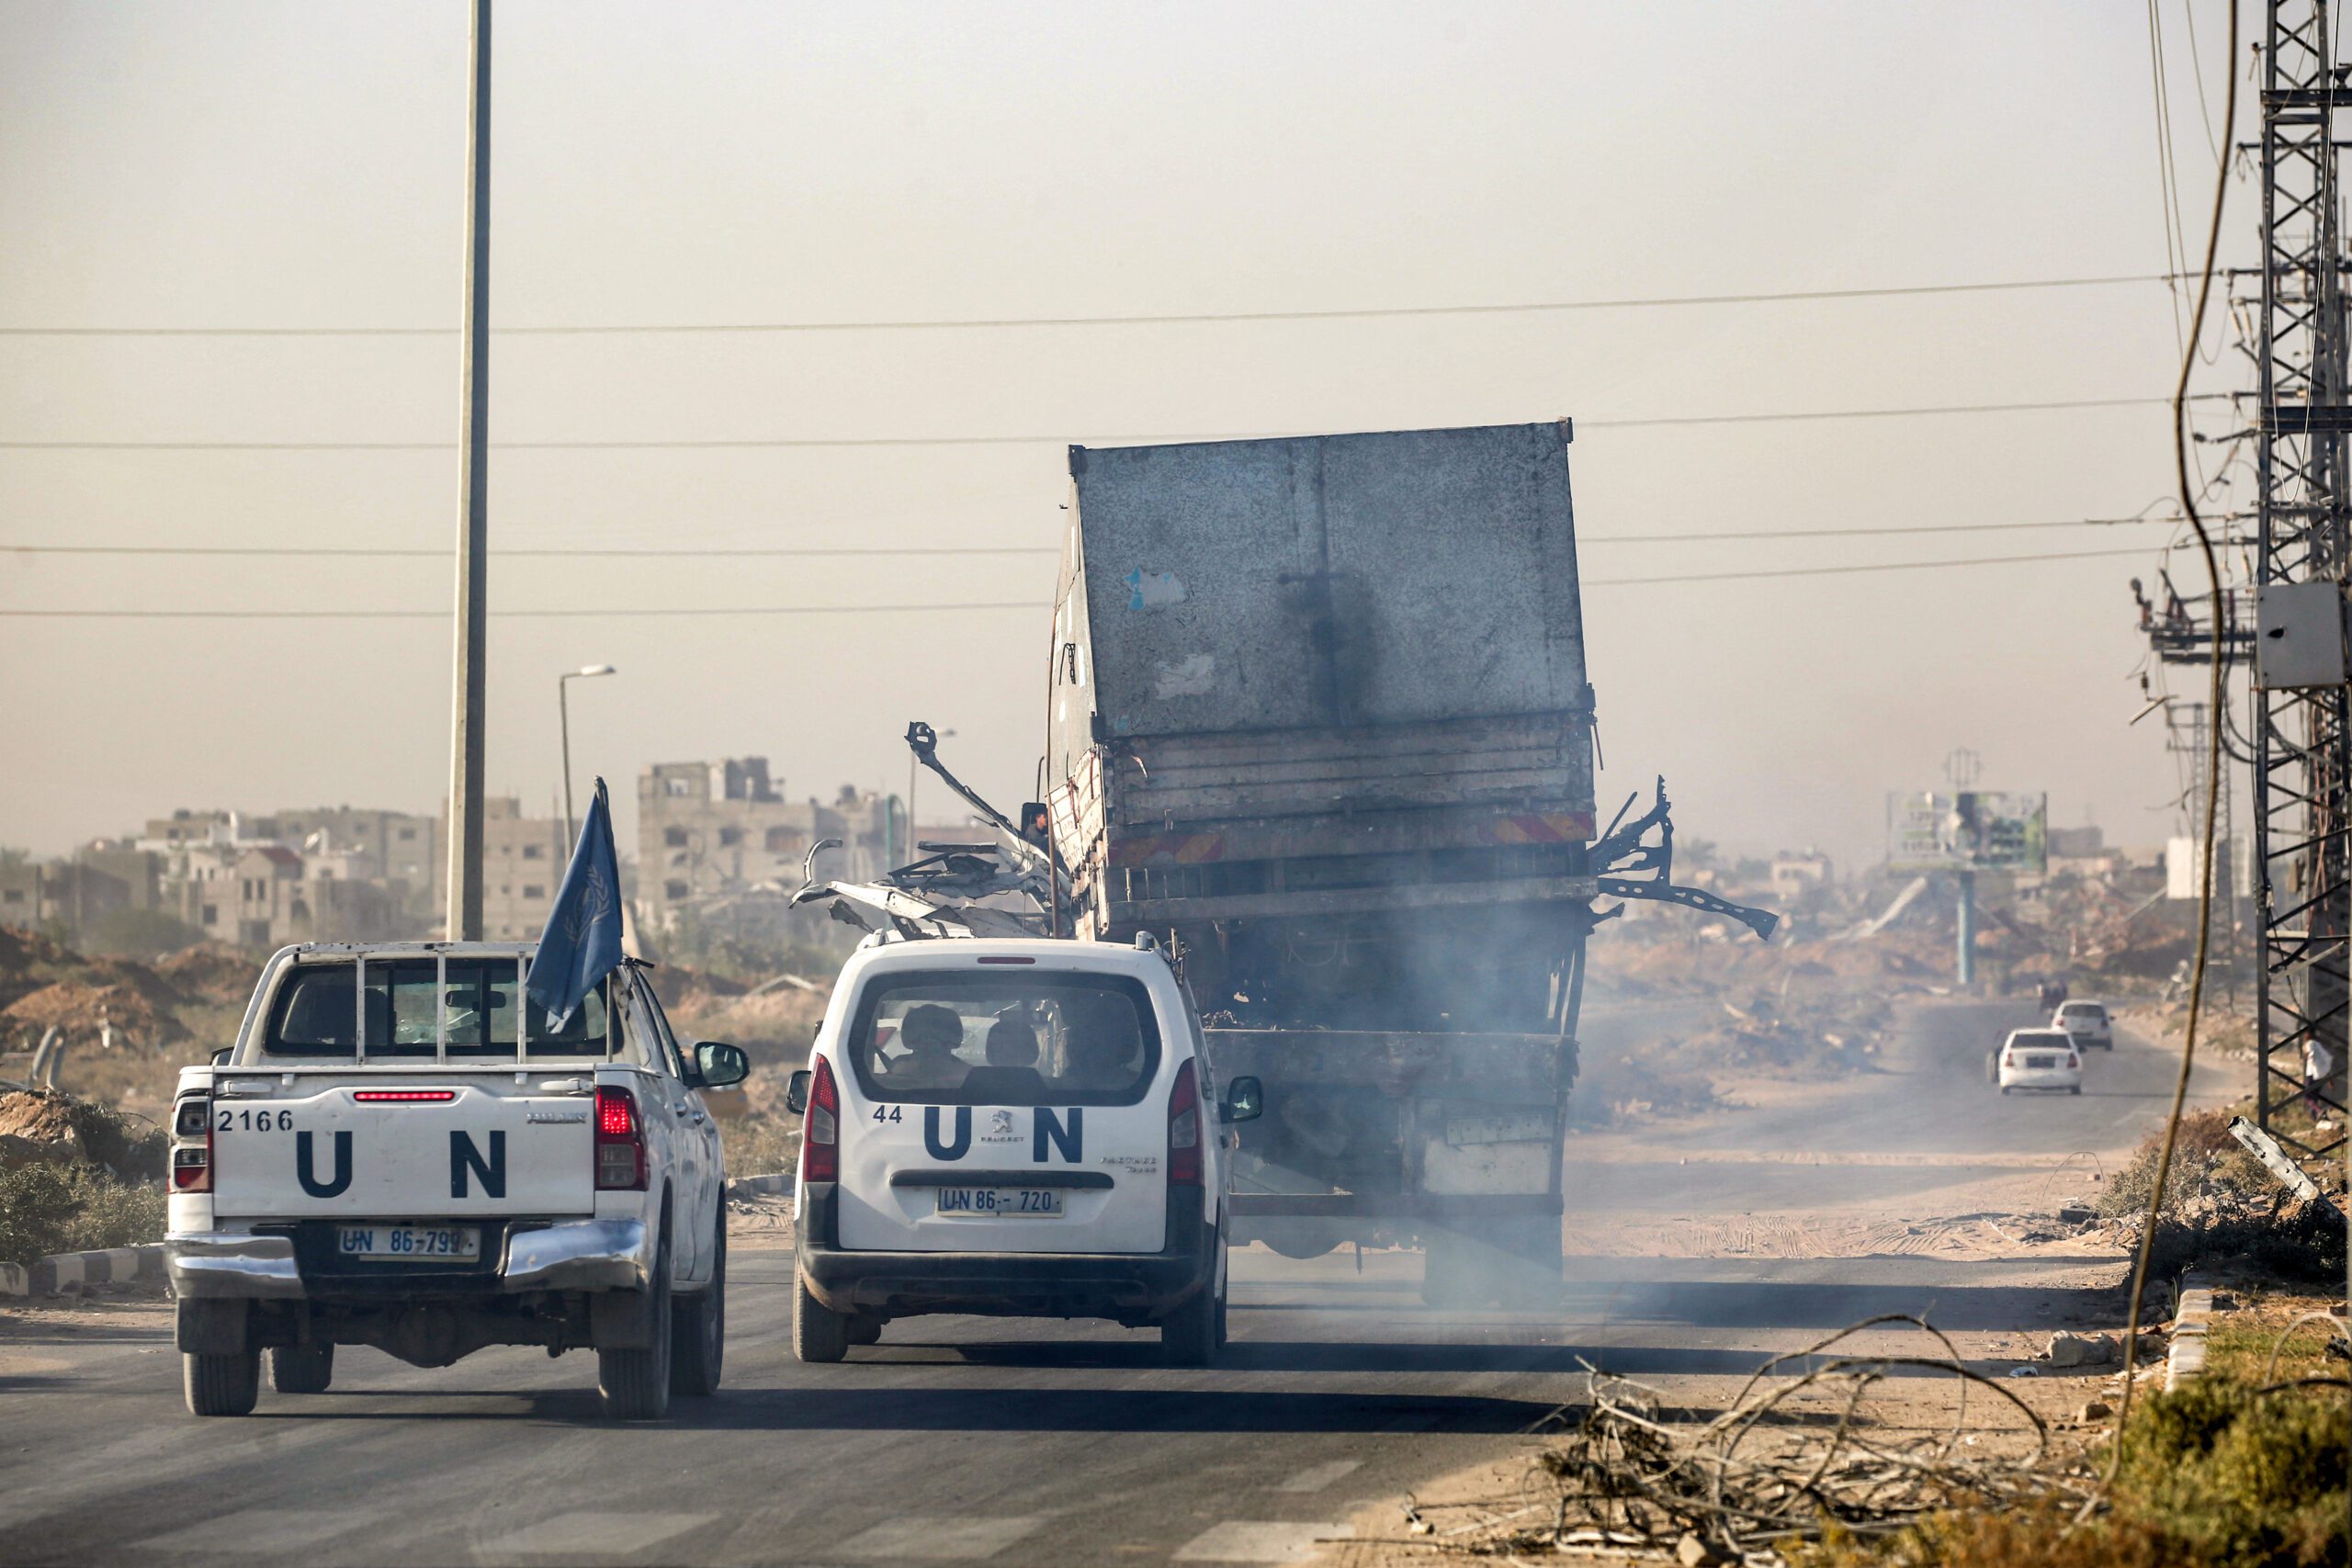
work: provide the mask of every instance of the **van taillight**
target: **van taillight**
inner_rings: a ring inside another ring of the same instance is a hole
[[[1204,1184],[1200,1100],[1195,1063],[1189,1060],[1182,1064],[1170,1097],[1168,1130],[1168,1169],[1170,1185],[1199,1186]]]
[[[831,1181],[839,1179],[839,1092],[828,1058],[818,1057],[804,1120],[802,1181]]]
[[[211,1149],[211,1103],[209,1097],[182,1099],[175,1107],[173,1130],[175,1139],[201,1140],[172,1148],[170,1179],[171,1191],[184,1193],[209,1193],[212,1189]]]
[[[646,1185],[646,1160],[642,1130],[631,1091],[616,1086],[599,1086],[595,1100],[595,1185],[600,1190],[643,1190]]]

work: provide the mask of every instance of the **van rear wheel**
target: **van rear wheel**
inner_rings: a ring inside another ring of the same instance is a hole
[[[792,1326],[794,1353],[803,1363],[830,1363],[843,1360],[849,1343],[850,1316],[829,1309],[810,1293],[804,1275],[797,1269]]]
[[[330,1343],[300,1347],[277,1347],[269,1351],[270,1385],[276,1393],[294,1394],[313,1394],[325,1393],[331,1384],[334,1347]]]
[[[260,1352],[251,1350],[229,1354],[192,1353],[184,1355],[184,1398],[190,1414],[199,1416],[241,1416],[252,1414],[257,1403],[260,1379]]]
[[[1212,1364],[1220,1342],[1218,1328],[1225,1299],[1213,1281],[1199,1290],[1159,1324],[1163,1358],[1170,1365],[1196,1368]]]

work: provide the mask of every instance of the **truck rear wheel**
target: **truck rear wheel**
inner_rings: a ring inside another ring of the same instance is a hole
[[[725,1331],[726,1239],[722,1210],[712,1279],[704,1291],[674,1303],[670,1388],[674,1395],[705,1398],[717,1393],[722,1377]]]
[[[300,1347],[278,1347],[268,1351],[270,1383],[275,1392],[291,1394],[313,1394],[326,1393],[332,1381],[334,1346],[330,1343]]]
[[[618,1420],[657,1420],[667,1416],[672,1387],[673,1306],[671,1278],[671,1252],[665,1232],[648,1288],[652,1320],[647,1344],[643,1348],[599,1349],[599,1388],[607,1415]]]
[[[829,1309],[810,1293],[804,1277],[796,1269],[792,1332],[796,1358],[806,1364],[837,1362],[844,1359],[849,1343],[850,1316]]]
[[[863,1314],[848,1320],[846,1326],[846,1343],[854,1346],[871,1346],[880,1342],[885,1321],[880,1315]]]
[[[250,1416],[257,1404],[260,1378],[260,1352],[250,1350],[237,1353],[190,1353],[184,1355],[184,1398],[190,1414],[199,1416]]]

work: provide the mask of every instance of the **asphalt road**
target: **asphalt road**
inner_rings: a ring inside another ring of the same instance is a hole
[[[1291,1263],[1255,1250],[1236,1256],[1233,1346],[1213,1371],[1161,1369],[1153,1337],[1097,1325],[933,1318],[891,1325],[885,1343],[834,1367],[801,1367],[786,1348],[789,1250],[743,1247],[734,1255],[727,1389],[657,1427],[616,1427],[599,1417],[590,1358],[492,1350],[435,1372],[346,1347],[326,1396],[265,1395],[254,1418],[198,1422],[182,1412],[166,1307],[120,1303],[83,1314],[17,1314],[0,1335],[0,1562],[85,1563],[145,1554],[206,1563],[832,1562],[989,1561],[1026,1564],[1295,1561],[1359,1509],[1441,1474],[1510,1453],[1523,1430],[1581,1390],[1583,1362],[1667,1381],[1728,1376],[1872,1312],[1932,1310],[1942,1326],[1991,1331],[2059,1321],[2089,1304],[2077,1258],[1997,1269],[1924,1258],[1792,1260],[1577,1259],[1558,1313],[1435,1315],[1418,1303],[1419,1256],[1389,1253]],[[2058,1153],[2125,1142],[2169,1089],[2169,1055],[2125,1042],[2080,1099],[2004,1100],[1982,1082],[1982,1044],[1999,1010],[1959,1008],[1931,1011],[1878,1076],[1825,1091],[1822,1105],[1724,1117],[1682,1138],[1690,1147],[1972,1154]],[[1692,1165],[1611,1167],[1610,1180],[1648,1171],[1643,1201],[1701,1207],[1753,1201],[1750,1171]],[[1785,1168],[1824,1198],[1904,1168]]]

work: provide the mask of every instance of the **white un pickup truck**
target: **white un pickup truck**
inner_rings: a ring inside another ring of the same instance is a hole
[[[323,1393],[338,1345],[371,1345],[416,1366],[443,1367],[484,1346],[520,1344],[596,1350],[607,1413],[638,1419],[665,1416],[671,1395],[715,1393],[722,1363],[726,1246],[720,1139],[699,1091],[741,1081],[748,1063],[736,1046],[705,1043],[683,1053],[640,967],[627,962],[594,987],[560,1030],[523,993],[531,944],[472,942],[296,945],[268,960],[233,1047],[181,1075],[175,1101],[166,1248],[187,1407],[198,1416],[245,1415],[255,1407],[263,1351],[277,1393]]]

